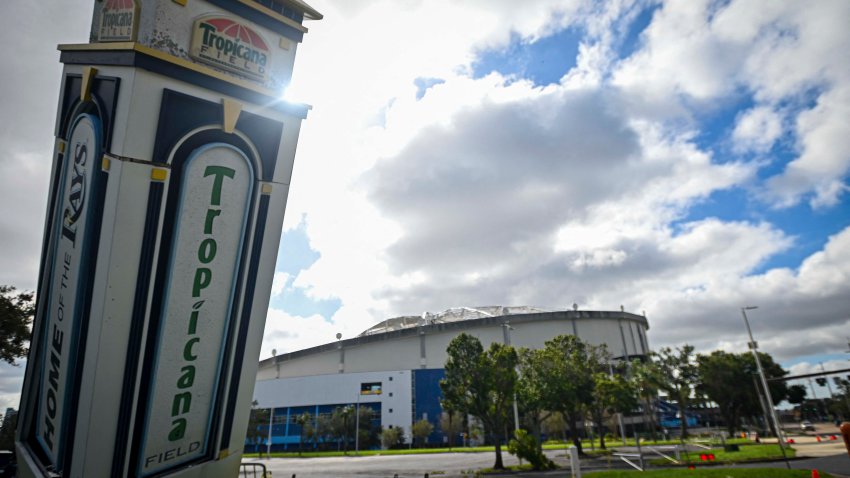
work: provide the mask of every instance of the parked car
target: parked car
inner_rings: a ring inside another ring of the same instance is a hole
[[[815,431],[816,429],[814,425],[810,421],[806,420],[806,421],[801,422],[800,427],[802,431]]]

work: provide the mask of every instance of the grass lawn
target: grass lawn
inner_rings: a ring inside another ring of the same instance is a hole
[[[681,444],[681,440],[641,440],[641,446],[668,445],[674,445]],[[714,445],[719,446],[723,443],[718,439],[710,440],[706,438],[695,437],[685,440],[685,443],[694,443],[706,445]],[[572,445],[571,441],[565,445],[562,440],[547,440],[542,447],[545,449],[562,449]],[[751,440],[739,438],[730,438],[725,440],[726,444],[748,445],[755,443]],[[620,439],[612,439],[606,438],[606,447],[613,448],[623,446],[623,441]],[[583,449],[591,449],[591,441],[585,438],[582,442]],[[636,446],[635,439],[626,439],[626,446]],[[594,446],[598,448],[600,443],[598,438],[593,440]]]
[[[495,452],[494,446],[478,446],[480,447],[423,448],[384,450],[362,450],[358,453],[362,456],[423,454]],[[272,458],[305,458],[351,456],[355,454],[353,450],[346,452],[340,451],[305,451],[299,456],[298,452],[272,452]],[[605,455],[611,453],[611,449],[622,445],[622,441],[606,441],[607,450],[600,450],[598,440],[594,442],[595,452],[591,448],[589,440],[582,440],[583,450],[587,455]],[[732,452],[733,455],[742,453],[744,448],[750,448],[749,445],[758,446],[774,447],[778,451],[778,445],[754,445],[750,440],[730,439],[727,443],[734,443],[748,446],[741,446],[742,452]],[[547,450],[561,450],[573,445],[571,441],[566,445],[562,442],[554,442],[550,441],[542,446]],[[678,441],[660,441],[656,442],[646,441],[641,441],[641,445],[651,446],[656,445],[675,445],[681,443]],[[242,456],[249,458],[265,457],[265,453],[246,453]],[[634,440],[626,440],[630,446],[634,446]],[[506,446],[502,446],[503,453],[507,453]],[[714,451],[715,455],[719,455],[723,451]]]
[[[468,453],[489,452],[494,453],[496,449],[492,446],[484,446],[481,447],[431,448],[396,449],[390,450],[360,450],[358,454],[360,456],[395,455],[426,454],[451,453]],[[274,458],[307,458],[326,457],[355,456],[354,450],[349,450],[347,453],[342,451],[305,451],[299,456],[298,452],[272,452],[271,456]],[[246,453],[242,455],[247,458],[251,458],[266,457],[265,453],[260,454],[256,453]],[[503,445],[502,450],[503,454],[507,454],[507,449]]]
[[[693,470],[681,469],[655,470],[645,472],[631,471],[615,471],[589,472],[583,475],[592,478],[670,478],[683,477],[706,478],[811,478],[811,471],[805,470],[797,470],[758,468],[737,469],[723,468],[698,468]],[[820,473],[821,478],[829,478],[833,475],[825,473]]]
[[[782,453],[778,445],[774,444],[766,444],[764,445],[751,445],[741,446],[739,452],[727,452],[720,449],[707,450],[698,452],[691,452],[687,455],[681,453],[681,461],[686,461],[688,456],[691,462],[696,463],[701,462],[700,455],[703,454],[713,453],[715,457],[714,463],[734,463],[782,458]],[[671,463],[664,459],[661,458],[649,460],[652,465],[668,465]],[[786,447],[786,454],[789,459],[795,457],[795,450]]]

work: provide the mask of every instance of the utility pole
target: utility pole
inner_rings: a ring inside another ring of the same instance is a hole
[[[782,432],[779,421],[776,414],[769,388],[761,363],[758,353],[758,344],[753,338],[750,326],[746,314],[746,310],[752,310],[758,308],[755,306],[741,307],[741,310],[750,341],[748,345],[753,354],[764,391],[771,418],[774,425],[779,445],[788,468],[791,469],[790,465],[785,454],[785,446],[783,442]]]
[[[502,324],[503,330],[503,341],[506,346],[511,346],[511,338],[510,331],[514,329],[509,324],[507,321]],[[515,431],[518,431],[520,429],[518,409],[517,396],[514,392],[513,408],[515,427]],[[519,376],[518,370],[516,375]]]

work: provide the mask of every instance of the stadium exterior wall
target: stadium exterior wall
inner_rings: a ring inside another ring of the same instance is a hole
[[[292,415],[306,411],[327,413],[335,407],[357,403],[358,397],[362,406],[368,403],[376,412],[383,427],[402,427],[408,437],[413,422],[426,417],[436,429],[429,441],[442,442],[444,438],[439,430],[439,380],[442,376],[448,342],[461,333],[467,333],[480,339],[485,348],[493,342],[508,342],[515,347],[542,348],[547,340],[562,334],[572,334],[589,343],[596,345],[605,344],[617,359],[643,358],[650,350],[646,333],[649,327],[646,317],[621,311],[569,311],[562,311],[504,315],[415,326],[386,332],[377,332],[285,354],[260,361],[254,395],[260,408],[274,408],[276,424],[286,420],[287,426],[275,426],[272,430],[273,449],[291,448],[293,441],[297,447],[298,426],[293,424]],[[362,384],[381,383],[380,394],[360,395]]]

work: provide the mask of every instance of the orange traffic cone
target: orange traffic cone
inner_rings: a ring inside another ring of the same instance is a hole
[[[820,436],[816,436],[817,443],[818,442],[820,443],[822,440]]]
[[[813,470],[812,471],[812,478],[820,478],[820,476],[817,470],[815,469]]]

